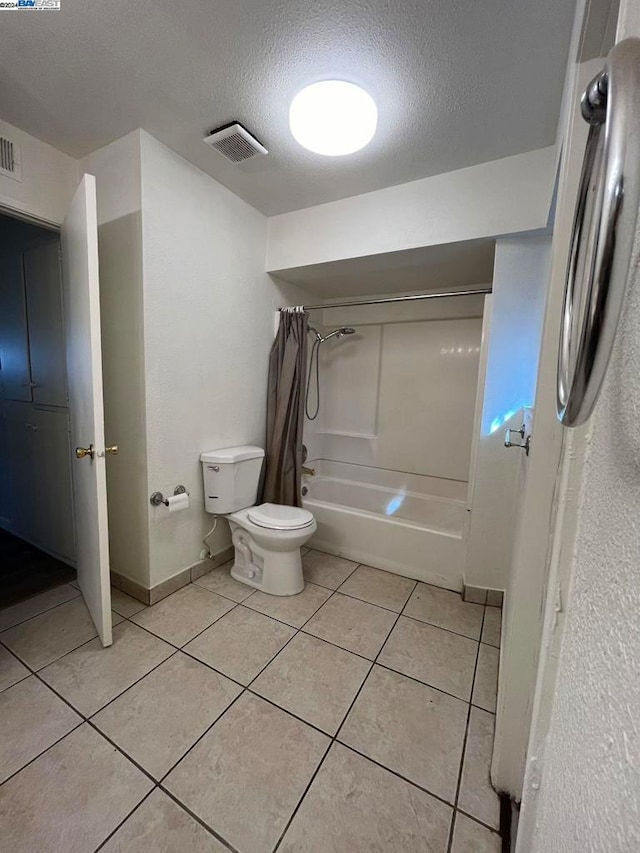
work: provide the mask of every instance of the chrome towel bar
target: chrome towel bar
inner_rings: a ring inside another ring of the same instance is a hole
[[[604,70],[591,81],[582,98],[581,113],[590,126],[581,175],[566,278],[558,359],[557,398],[558,417],[565,426],[573,427],[583,424],[591,414],[603,381],[612,350],[628,279],[640,199],[640,39],[627,39],[614,46],[608,55]]]

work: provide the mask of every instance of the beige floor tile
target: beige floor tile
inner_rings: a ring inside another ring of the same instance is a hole
[[[40,672],[42,679],[86,717],[92,715],[173,653],[173,648],[140,628],[124,621],[113,630],[113,646],[103,648],[98,638],[86,644],[47,667]]]
[[[145,609],[146,605],[116,588],[112,586],[111,591],[111,598],[112,610],[127,618]]]
[[[305,626],[303,631],[373,660],[383,645],[396,619],[396,615],[392,612],[336,592]]]
[[[338,736],[340,740],[440,797],[452,802],[455,796],[463,745],[468,704],[396,673],[375,666],[351,710]]]
[[[191,583],[156,604],[133,616],[131,620],[171,643],[181,647],[235,606],[231,601]]]
[[[243,684],[249,684],[290,639],[295,633],[295,629],[262,614],[244,607],[236,607],[184,647],[184,651],[213,667],[233,679]]]
[[[228,853],[228,849],[162,791],[156,789],[135,811],[101,849],[101,853]]]
[[[389,609],[397,612],[401,611],[415,586],[415,581],[391,573],[367,566],[361,565],[356,570],[340,587],[340,592]]]
[[[79,590],[68,584],[64,584],[19,602],[9,607],[0,610],[0,631],[5,630],[43,612],[72,599],[77,598],[80,594]]]
[[[478,643],[472,640],[434,626],[401,616],[385,645],[379,657],[380,663],[453,695],[465,701],[469,701],[473,679]]]
[[[239,694],[242,688],[200,663],[179,652],[167,660],[92,718],[95,725],[156,779],[162,778]]]
[[[334,590],[340,586],[357,567],[357,563],[343,558],[318,551],[310,550],[303,557],[302,562],[304,576],[306,580]]]
[[[3,632],[0,636],[1,641],[31,668],[37,670],[71,651],[97,635],[93,622],[82,598],[77,597]]]
[[[5,783],[1,790],[3,812],[12,818],[3,822],[2,849],[16,853],[85,853],[92,851],[107,837],[152,788],[153,783],[140,771],[87,724],[83,724]]]
[[[339,744],[334,743],[285,835],[279,850],[283,853],[354,853],[358,851],[376,851],[389,853],[446,853],[452,810],[448,806]]]
[[[6,649],[0,645],[0,692],[10,687],[25,678],[29,675],[29,670],[13,655]]]
[[[195,584],[218,594],[239,603],[245,600],[256,592],[254,588],[238,581],[231,577],[230,572],[232,564],[226,564],[208,572],[195,580]]]
[[[298,628],[302,627],[307,621],[322,605],[331,595],[331,591],[311,583],[307,583],[304,590],[299,594],[292,596],[279,596],[269,595],[259,591],[246,600],[245,605],[264,614]]]
[[[482,626],[483,606],[462,601],[461,594],[422,583],[418,583],[409,600],[404,610],[403,615],[479,640]]]
[[[169,775],[163,784],[186,806],[242,853],[262,853],[272,850],[322,758],[330,741],[327,737],[258,697],[245,692]]]
[[[0,783],[6,779],[82,722],[82,718],[33,675],[1,693],[0,698],[0,719],[2,723],[0,729]]]
[[[451,853],[500,853],[502,848],[500,836],[458,811],[455,818],[455,825]]]
[[[491,646],[481,643],[479,653],[472,699],[472,703],[495,714],[496,708],[499,655],[499,650]]]
[[[484,621],[482,633],[482,642],[499,648],[501,640],[501,632],[502,612],[500,608],[488,606],[485,609]]]
[[[499,829],[500,804],[499,799],[490,782],[490,768],[492,755],[495,718],[491,713],[472,707],[470,716],[458,804],[459,808],[493,828]]]
[[[331,735],[336,733],[370,668],[370,662],[345,650],[300,632],[278,655],[254,682],[251,689],[287,710]]]

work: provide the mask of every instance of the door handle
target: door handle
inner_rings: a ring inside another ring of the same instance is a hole
[[[93,460],[95,452],[93,444],[90,444],[88,448],[77,447],[75,451],[76,457],[77,459],[81,459],[89,457]]]
[[[115,455],[117,455],[119,451],[118,445],[113,445],[111,446],[107,446],[105,449],[106,454]]]

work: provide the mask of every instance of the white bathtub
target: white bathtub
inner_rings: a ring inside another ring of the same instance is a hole
[[[303,505],[315,515],[318,528],[309,545],[323,551],[453,590],[461,590],[465,555],[466,484],[383,471],[368,467],[317,460],[308,464],[316,470],[316,476],[303,478],[308,491]]]

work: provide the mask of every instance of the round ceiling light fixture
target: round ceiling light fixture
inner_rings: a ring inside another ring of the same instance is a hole
[[[352,83],[338,80],[326,80],[309,85],[300,91],[292,101],[289,115],[290,129],[295,139],[305,148],[315,153],[327,156],[340,156],[354,153],[367,145],[375,134],[377,123],[377,106],[372,97],[362,88]]]

